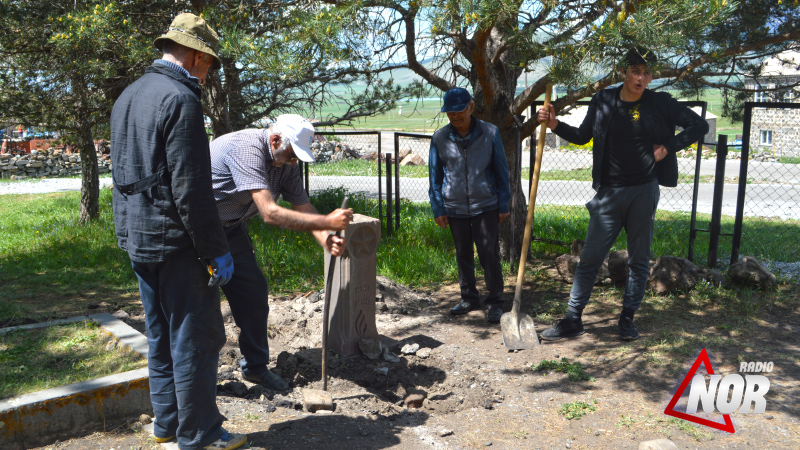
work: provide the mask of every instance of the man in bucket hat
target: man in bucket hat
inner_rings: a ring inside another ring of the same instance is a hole
[[[226,340],[217,287],[226,284],[234,274],[233,261],[214,202],[208,141],[205,131],[199,85],[203,83],[210,68],[220,66],[215,51],[219,37],[202,19],[191,14],[179,14],[172,23],[168,31],[153,42],[164,54],[147,68],[145,74],[126,89],[115,103],[111,117],[111,151],[114,183],[113,206],[118,245],[127,252],[138,280],[141,299],[145,311],[149,350],[148,360],[150,395],[155,416],[154,433],[157,442],[176,441],[181,450],[209,449],[235,449],[246,443],[246,436],[229,433],[222,428],[223,419],[216,404],[218,354]]]
[[[277,375],[268,370],[269,352],[267,333],[268,305],[268,283],[256,260],[253,244],[248,234],[247,221],[258,214],[268,224],[291,230],[311,232],[323,248],[335,256],[340,256],[345,250],[345,239],[329,234],[328,230],[344,230],[354,217],[352,209],[337,209],[327,215],[320,215],[310,202],[303,185],[297,161],[311,162],[315,160],[310,147],[314,134],[314,128],[310,122],[295,113],[277,116],[276,122],[266,129],[247,129],[223,135],[212,142],[211,153],[213,186],[218,210],[233,257],[235,270],[234,277],[223,289],[240,332],[238,341],[243,358],[240,362],[243,379],[276,391],[288,390],[288,384]],[[281,195],[295,210],[280,207],[276,202]]]
[[[480,308],[480,300],[476,284],[473,245],[477,248],[479,259],[484,271],[484,277],[488,294],[485,302],[488,308],[487,319],[490,323],[501,322],[504,284],[499,249],[499,224],[510,215],[509,202],[511,198],[508,167],[498,127],[471,116],[476,106],[469,92],[462,88],[452,88],[445,93],[441,112],[447,114],[449,124],[434,133],[431,140],[429,158],[429,196],[436,224],[446,229],[449,225],[455,245],[462,301],[450,310],[452,315],[461,315]]]

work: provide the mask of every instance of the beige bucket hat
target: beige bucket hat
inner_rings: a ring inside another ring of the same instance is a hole
[[[217,33],[209,27],[205,20],[191,13],[182,13],[175,17],[168,30],[165,34],[155,39],[154,46],[161,51],[164,40],[171,40],[186,47],[206,53],[212,56],[214,61],[212,67],[215,71],[221,67],[221,62],[216,53],[219,37]]]

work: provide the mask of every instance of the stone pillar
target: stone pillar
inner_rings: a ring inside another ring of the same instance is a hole
[[[355,213],[353,220],[341,235],[346,239],[346,251],[335,263],[332,285],[328,334],[328,349],[336,353],[346,356],[360,353],[358,342],[362,338],[378,339],[375,316],[377,249],[380,238],[381,227],[378,219]],[[330,254],[325,252],[325,273],[327,282],[329,270]]]

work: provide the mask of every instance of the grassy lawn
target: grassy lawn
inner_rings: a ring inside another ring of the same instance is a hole
[[[17,330],[0,334],[0,400],[11,397],[146,367],[147,362],[134,352],[119,349],[109,343],[108,336],[95,322],[87,321],[34,329]]]
[[[648,330],[638,342],[620,344],[609,318],[617,315],[624,288],[599,284],[583,317],[601,339],[581,350],[587,367],[553,361],[553,369],[590,375],[622,371],[647,374],[662,373],[668,381],[681,376],[700,347],[718,349],[722,371],[734,371],[736,359],[756,360],[760,351],[775,354],[776,367],[794,367],[797,358],[784,348],[791,339],[791,329],[781,324],[800,311],[800,284],[782,281],[775,289],[763,290],[746,287],[718,288],[701,282],[694,290],[659,297],[648,293],[636,318],[641,330]],[[141,310],[135,278],[126,255],[116,247],[110,207],[111,191],[101,190],[101,219],[89,225],[77,224],[78,192],[41,195],[2,195],[0,203],[0,324],[7,326],[96,312],[102,305],[109,310],[121,309],[138,314]],[[433,224],[428,204],[416,204],[401,202],[401,225],[391,238],[384,237],[378,247],[377,273],[414,288],[433,291],[458,282],[451,233]],[[286,231],[253,220],[249,223],[257,258],[269,281],[271,295],[292,295],[323,287],[323,253],[309,233]],[[522,312],[533,316],[537,324],[547,324],[565,314],[570,287],[554,271],[554,257],[569,251],[563,246],[534,241],[524,279]],[[91,339],[76,334],[49,345],[15,333],[0,337],[0,374],[2,385],[14,390],[33,363],[34,356],[21,356],[16,346],[25,338],[37,357],[54,355],[53,368],[67,366],[80,372],[94,359],[83,346]],[[545,205],[536,207],[533,235],[566,242],[585,236],[588,216],[585,208]],[[652,255],[686,255],[688,214],[658,211]],[[757,239],[743,239],[742,254],[755,254],[754,244],[775,253],[796,251],[773,228],[758,229]],[[332,189],[314,196],[311,200],[322,213],[339,206],[345,191]],[[351,194],[349,204],[358,212],[377,217],[375,200]],[[516,268],[503,262],[508,299],[516,281]],[[647,393],[668,390],[673,380],[663,386],[638,385],[637,376],[630,379],[630,385]],[[30,390],[50,387],[53,382],[37,376]],[[698,237],[697,255],[704,255],[704,237]],[[614,249],[624,248],[624,234],[615,242]],[[50,349],[44,345],[68,349],[65,354]],[[732,218],[724,218],[723,228],[732,226]],[[10,389],[1,395],[18,395]],[[792,397],[794,391],[777,395]],[[78,381],[70,377],[62,383]]]
[[[137,283],[126,254],[117,248],[111,212],[111,190],[101,189],[101,219],[83,226],[77,223],[79,192],[48,194],[0,196],[0,324],[7,326],[91,313],[102,303],[109,309],[114,310],[137,304],[139,299]],[[432,220],[428,204],[403,201],[401,205],[401,222],[392,239],[384,238],[378,248],[378,273],[410,286],[421,287],[457,281],[457,276],[452,239],[448,230],[437,227]],[[270,282],[272,294],[301,292],[323,287],[323,254],[310,234],[285,230],[266,225],[257,219],[250,222],[250,231],[255,244],[257,257]],[[567,243],[585,237],[588,215],[584,207],[541,205],[536,208],[533,235]],[[747,219],[744,228],[758,234],[743,237],[741,255],[772,255],[775,260],[796,261],[796,246],[787,246],[781,227],[797,227],[798,223],[787,224]],[[652,252],[654,257],[662,255],[687,256],[689,213],[658,211]],[[311,200],[321,212],[330,211],[340,205],[344,190],[331,190],[315,195]],[[359,195],[351,195],[349,205],[362,214],[378,217],[376,201]],[[567,251],[564,246],[534,241],[532,248],[535,257],[549,258]],[[702,234],[697,237],[695,253],[701,263],[707,251],[707,236]],[[723,217],[723,230],[733,229],[733,218]],[[624,231],[614,245],[614,249],[625,248]],[[730,248],[730,238],[722,237],[720,249]],[[697,226],[704,227],[710,218],[700,215]]]

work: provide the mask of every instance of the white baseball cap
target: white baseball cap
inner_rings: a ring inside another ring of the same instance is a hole
[[[275,124],[277,130],[282,136],[287,138],[291,144],[298,159],[304,162],[314,162],[315,159],[311,150],[311,146],[315,132],[313,125],[308,120],[297,114],[285,114],[277,116]]]

